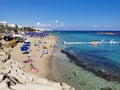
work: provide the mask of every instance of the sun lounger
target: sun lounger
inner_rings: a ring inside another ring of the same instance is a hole
[[[27,41],[24,43],[24,45],[31,46],[31,43]]]

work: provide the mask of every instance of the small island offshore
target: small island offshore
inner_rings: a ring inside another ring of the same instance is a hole
[[[43,90],[75,90],[74,88],[70,86],[63,82],[54,82],[51,80],[46,79],[48,76],[50,71],[50,67],[49,59],[50,59],[52,55],[51,54],[54,49],[56,46],[56,44],[57,38],[53,35],[46,31],[37,30],[33,28],[29,27],[24,27],[20,28],[17,24],[13,27],[9,26],[8,25],[4,23],[0,23],[0,90]]]
[[[120,34],[120,33],[112,32],[104,32],[100,31],[102,32],[97,32],[97,34],[108,35],[115,35]]]

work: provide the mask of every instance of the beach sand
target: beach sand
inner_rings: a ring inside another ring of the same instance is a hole
[[[11,49],[11,59],[12,59],[22,64],[23,66],[23,70],[26,72],[31,73],[40,77],[45,78],[48,76],[49,70],[49,64],[48,66],[49,62],[49,58],[51,57],[51,53],[53,49],[53,47],[56,43],[56,38],[53,36],[49,36],[46,38],[41,38],[43,39],[39,38],[32,37],[31,39],[31,37],[27,37],[27,40],[31,42],[30,51],[30,53],[28,54],[23,54],[21,50],[20,51],[20,47],[25,43],[18,43],[16,47],[12,48]],[[48,51],[48,54],[47,54],[41,58],[40,56],[42,55],[42,48],[43,46],[47,47]],[[38,70],[38,72],[34,72],[31,70],[30,63],[35,66]],[[45,45],[41,44],[38,46],[33,45],[35,44],[35,41],[39,41],[39,40],[46,43],[44,44]],[[29,56],[31,56],[30,60],[31,59],[34,61],[32,62],[26,63],[22,62],[29,59],[28,55]]]

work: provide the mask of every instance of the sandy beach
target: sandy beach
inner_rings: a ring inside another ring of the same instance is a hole
[[[8,44],[14,41],[10,41],[6,42],[3,40],[1,40],[1,42],[4,46],[4,48],[2,49],[0,49],[0,90],[34,90],[32,89],[39,90],[75,90],[74,88],[70,86],[63,82],[54,81],[54,80],[52,77],[48,79],[48,77],[49,75],[54,75],[54,72],[51,74],[51,71],[49,70],[53,69],[50,67],[53,63],[50,62],[51,56],[52,58],[52,53],[56,45],[57,38],[55,36],[51,35],[47,35],[46,37],[31,37],[27,36],[25,41],[17,43],[17,45],[13,47],[7,47],[6,48],[5,43]],[[25,52],[27,52],[20,48],[23,47],[28,47],[29,49],[26,54]],[[27,46],[24,44],[30,42],[30,46]]]
[[[22,64],[23,66],[23,70],[26,72],[31,73],[40,77],[45,78],[46,78],[49,72],[49,61],[48,61],[51,56],[51,53],[53,49],[53,45],[54,46],[56,42],[56,38],[53,36],[49,36],[47,37],[42,39],[40,38],[31,37],[33,38],[29,37],[27,37],[27,40],[31,42],[30,51],[30,53],[28,54],[23,54],[21,50],[20,51],[20,47],[24,44],[22,43],[18,43],[16,47],[12,48],[11,49],[11,59],[12,59]],[[42,47],[45,46],[46,46],[48,50],[48,54],[44,55],[46,56],[40,57],[42,54]],[[36,67],[38,71],[39,72],[34,72],[31,70],[30,63]],[[46,44],[42,45],[42,42],[39,46],[35,46],[35,42],[38,41],[40,40],[44,43]],[[33,61],[32,62],[24,63],[25,60],[27,60],[30,59]],[[30,58],[29,57],[30,55]]]

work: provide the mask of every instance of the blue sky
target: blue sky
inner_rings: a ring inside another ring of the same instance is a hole
[[[5,21],[9,23],[20,24],[18,25],[27,26],[33,26],[39,28],[43,28],[60,29],[64,30],[68,29],[75,30],[120,30],[120,0],[0,0],[0,21]]]

